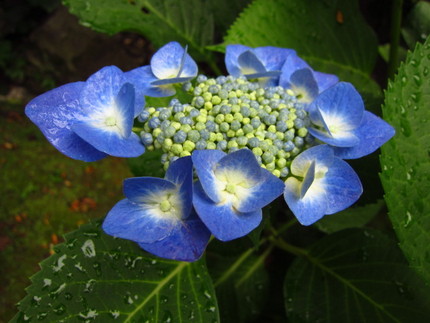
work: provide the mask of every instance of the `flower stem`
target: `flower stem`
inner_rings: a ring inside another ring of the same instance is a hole
[[[391,30],[390,34],[391,40],[389,57],[388,68],[387,75],[388,73],[388,78],[392,79],[397,69],[398,65],[398,54],[400,34],[402,15],[402,10],[403,0],[392,0],[391,17]]]

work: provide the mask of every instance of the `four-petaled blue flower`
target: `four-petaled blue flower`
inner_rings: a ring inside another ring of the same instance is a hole
[[[197,76],[198,68],[196,63],[182,46],[176,42],[170,42],[159,49],[153,56],[151,60],[150,65],[137,68],[125,73],[129,82],[135,85],[137,92],[154,97],[161,97],[174,95],[176,91],[173,84],[182,83],[190,80]]]
[[[373,152],[392,137],[395,132],[393,127],[378,117],[364,109],[364,104],[360,95],[350,83],[340,82],[322,93],[310,104],[308,108],[314,127],[309,128],[309,132],[316,138],[333,147],[336,155],[341,158],[346,159],[360,158]]]
[[[35,98],[27,104],[25,111],[27,116],[39,127],[50,143],[56,147],[59,151],[72,158],[87,161],[96,161],[108,155],[122,157],[136,157],[144,153],[144,148],[138,136],[132,132],[133,120],[142,110],[144,106],[144,97],[136,101],[134,87],[126,81],[121,70],[114,66],[110,66],[102,69],[94,74],[85,82],[70,83],[47,92]]]
[[[258,226],[262,219],[262,208],[278,197],[284,189],[284,183],[271,173],[259,165],[253,153],[245,148],[228,154],[217,150],[197,150],[193,152],[192,158],[199,180],[195,185],[193,196],[193,204],[199,216],[215,237],[224,242],[244,236]]]
[[[279,85],[286,89],[291,89],[299,101],[305,103],[310,103],[322,92],[335,84],[339,81],[337,76],[315,71],[303,60],[294,53],[287,57],[282,69],[279,81]]]
[[[103,224],[103,230],[113,236],[131,240],[137,242],[141,248],[158,256],[171,259],[187,261],[194,261],[200,258],[209,240],[210,233],[192,209],[192,164],[191,157],[183,157],[172,163],[166,173],[165,179],[150,177],[131,178],[124,181],[124,193],[127,198],[117,203],[108,214]]]
[[[300,223],[304,225],[308,225],[312,224],[320,219],[325,215],[332,214],[345,209],[357,201],[362,192],[362,185],[357,175],[351,167],[343,160],[335,156],[332,148],[326,145],[320,145],[308,149],[297,156],[293,161],[291,165],[291,172],[294,177],[289,177],[285,183],[284,199]]]
[[[244,75],[249,79],[259,79],[260,84],[267,86],[272,86],[277,85],[283,64],[290,55],[295,54],[295,51],[291,49],[280,48],[268,46],[266,47],[259,47],[254,49],[243,45],[229,45],[226,47],[225,62],[226,68],[230,75],[237,77]]]

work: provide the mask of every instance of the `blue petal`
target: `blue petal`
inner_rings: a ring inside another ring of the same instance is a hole
[[[157,80],[152,82],[151,83],[152,86],[168,85],[170,84],[183,83],[188,81],[194,78],[194,76],[190,77],[177,77],[166,79]]]
[[[320,93],[339,82],[339,78],[336,75],[324,73],[316,71],[314,71],[314,77],[318,85],[319,91]]]
[[[175,184],[168,180],[159,178],[151,177],[137,177],[133,178],[129,178],[124,180],[124,189],[123,187],[124,194],[129,200],[135,203],[149,203],[151,200],[156,199],[156,196],[161,196],[169,192],[176,191],[177,187]]]
[[[179,43],[175,42],[170,42],[159,49],[153,56],[150,63],[153,74],[159,79],[166,79],[176,77],[194,77],[197,75],[198,69],[197,65],[194,61]]]
[[[356,135],[359,139],[359,143],[352,147],[346,148],[334,147],[335,155],[343,159],[354,159],[362,157],[373,152],[394,136],[395,132],[394,128],[377,116],[365,110],[361,126],[355,131]]]
[[[244,213],[238,212],[231,207],[233,206],[226,204],[218,205],[208,198],[203,189],[200,182],[196,182],[194,187],[193,196],[193,203],[197,213],[202,221],[217,239],[224,241],[232,240],[243,236],[249,233],[259,225],[262,219],[262,210],[260,209],[254,212]]]
[[[250,47],[242,45],[227,45],[226,48],[225,58],[225,62],[226,68],[229,74],[235,77],[237,77],[241,76],[241,69],[238,63],[238,59],[239,55],[246,51],[251,49]]]
[[[211,233],[197,216],[194,211],[185,221],[176,226],[169,236],[159,241],[152,243],[139,243],[140,247],[149,252],[157,256],[164,258],[182,261],[188,261],[190,262],[198,260],[202,255],[208,243]]]
[[[261,175],[260,183],[253,188],[252,189],[252,195],[247,199],[242,200],[237,208],[237,211],[245,213],[255,211],[262,208],[270,203],[274,200],[281,195],[284,189],[284,185],[283,181],[278,178],[268,171],[260,167],[261,169]]]
[[[106,107],[113,105],[116,97],[125,81],[122,70],[114,66],[108,66],[103,68],[89,77],[81,93],[80,101],[83,108],[87,115],[91,115],[95,112],[103,112]]]
[[[190,156],[185,156],[187,157],[182,157],[171,163],[166,173],[165,178],[170,181],[176,184],[179,188],[179,193],[183,202],[183,212],[185,216],[191,213],[192,205],[193,174],[193,166],[192,161]]]
[[[134,87],[129,83],[127,83],[122,86],[117,95],[115,101],[115,105],[117,108],[118,114],[122,116],[122,123],[121,128],[122,126],[122,132],[124,136],[129,136],[132,131],[134,115],[134,110],[135,94]]]
[[[281,71],[282,67],[286,60],[290,55],[295,55],[295,51],[291,49],[281,48],[269,46],[264,47],[258,47],[253,50],[258,58],[262,62],[265,67],[267,71]]]
[[[255,54],[250,50],[247,50],[239,55],[238,59],[238,63],[240,67],[241,71],[241,74],[246,76],[250,74],[261,73],[266,71],[265,67]]]
[[[328,171],[325,176],[324,184],[327,192],[328,206],[327,204],[326,214],[332,214],[344,210],[356,202],[363,192],[363,189],[359,178],[353,169],[343,160],[335,158]]]
[[[291,76],[295,71],[303,69],[308,69],[312,71],[311,67],[303,60],[294,53],[289,55],[286,59],[281,71],[282,73],[280,77],[279,84],[281,86],[285,88],[290,88],[291,86],[291,82],[290,80]]]
[[[174,95],[176,91],[173,86],[169,85],[161,86],[155,86],[151,84],[159,79],[152,73],[150,65],[134,69],[123,74],[126,80],[126,81],[134,85],[136,93],[136,97],[139,98],[144,97],[145,95],[153,97],[162,97]]]
[[[306,194],[315,179],[315,161],[314,159],[311,163],[310,167],[309,167],[303,180],[303,181],[300,192],[300,198],[303,198]]]
[[[129,137],[124,137],[116,131],[109,131],[103,128],[100,128],[89,123],[83,122],[79,122],[72,125],[72,130],[80,137],[97,149],[112,156],[121,157],[138,157],[144,153],[145,149],[138,135],[131,133]]]
[[[159,217],[154,214],[150,208],[146,208],[140,204],[134,203],[126,199],[119,201],[110,211],[103,222],[102,228],[105,232],[110,235],[121,238],[143,243],[151,243],[162,239],[170,235],[172,231],[181,222],[174,219],[168,219]]]
[[[77,82],[64,85],[40,95],[29,102],[25,109],[26,114],[40,129],[50,143],[62,153],[72,158],[89,162],[98,160],[107,156],[106,154],[98,150],[75,134],[71,129],[71,125],[76,119],[85,117],[85,112],[83,111],[79,101],[80,94],[85,85],[85,82]]]
[[[241,149],[227,155],[220,159],[213,170],[216,174],[227,170],[228,171],[238,172],[245,175],[243,176],[251,181],[252,181],[257,183],[261,181],[263,176],[262,173],[262,168],[256,159],[254,154],[248,149]],[[205,183],[202,182],[203,188]]]
[[[192,154],[192,161],[198,177],[202,184],[205,189],[206,194],[216,203],[220,202],[220,198],[216,186],[215,187],[216,180],[214,172],[214,169],[219,160],[220,160],[227,155],[223,152],[218,150],[195,150]]]
[[[312,71],[306,68],[304,69],[300,69],[295,71],[290,77],[290,88],[298,95],[299,95],[298,99],[302,102],[309,103],[313,101],[318,94],[318,85],[315,80]]]

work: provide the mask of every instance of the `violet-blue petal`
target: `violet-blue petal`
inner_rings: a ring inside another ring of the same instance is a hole
[[[126,81],[133,84],[135,88],[136,93],[136,97],[140,98],[145,96],[158,97],[162,97],[174,95],[176,91],[173,86],[169,85],[161,86],[156,86],[151,83],[158,81],[158,78],[153,74],[150,66],[148,65],[131,70],[125,73],[124,74]]]
[[[145,206],[146,205],[131,202],[127,199],[123,199],[112,208],[104,220],[102,227],[107,234],[117,237],[143,243],[152,243],[162,239],[170,235],[173,229],[178,225],[179,221],[172,219],[160,217],[155,214],[152,209]]]
[[[80,94],[85,85],[85,82],[76,82],[64,85],[49,91],[35,98],[28,103],[25,109],[26,114],[40,129],[49,142],[62,153],[72,158],[89,162],[98,160],[106,157],[106,154],[100,151],[82,139],[71,130],[71,125],[77,118],[81,119],[87,115],[83,110],[79,101]]]
[[[359,139],[359,143],[352,147],[343,148],[341,147],[334,147],[335,155],[343,159],[356,159],[367,155],[373,152],[394,136],[395,132],[394,128],[383,120],[375,115],[365,110],[362,123],[360,127],[356,129],[356,135]]]
[[[334,214],[347,208],[357,201],[363,192],[362,184],[358,176],[349,164],[339,158],[335,158],[328,171],[325,176],[324,186],[327,192],[327,197],[328,201],[327,205],[326,214]]]
[[[212,201],[216,202],[216,203],[220,202],[220,197],[218,193],[217,187],[215,186],[216,180],[214,172],[214,169],[219,160],[228,154],[218,150],[194,150],[192,156],[192,160],[193,164],[198,176],[199,180],[201,181],[206,193]]]
[[[198,74],[198,69],[197,65],[194,61],[190,56],[180,44],[176,42],[170,42],[162,47],[153,55],[150,63],[153,74],[159,79],[166,79],[176,77],[194,77]]]
[[[199,181],[195,183],[193,193],[193,204],[197,213],[202,221],[217,239],[224,241],[232,240],[246,235],[258,226],[262,219],[262,210],[260,209],[253,212],[245,213],[238,212],[229,204],[218,205],[211,200],[206,194]]]
[[[188,218],[173,229],[169,236],[161,240],[151,243],[139,243],[139,246],[145,250],[159,257],[181,261],[186,261],[190,262],[198,260],[202,255],[208,243],[211,233],[202,222],[195,212],[193,212]]]
[[[135,177],[133,178],[129,178],[124,180],[123,188],[124,194],[129,200],[135,203],[147,203],[152,201],[150,200],[156,200],[156,196],[162,196],[164,192],[177,190],[177,186],[170,181],[165,179],[152,177]]]
[[[267,170],[260,167],[261,174],[260,181],[256,186],[251,189],[252,193],[250,197],[241,201],[237,208],[238,211],[244,213],[252,212],[262,208],[270,203],[274,200],[281,195],[284,189],[284,185],[283,181],[278,178],[271,173]]]
[[[290,88],[291,86],[291,81],[290,79],[292,74],[298,70],[304,69],[308,69],[312,71],[311,67],[303,60],[298,56],[294,53],[288,55],[282,67],[281,71],[282,73],[280,77],[279,84],[281,86],[285,88]]]
[[[192,207],[192,200],[193,178],[193,164],[190,156],[186,156],[178,159],[171,163],[169,167],[166,172],[165,178],[175,184],[176,184],[179,189],[179,193],[182,200],[182,205],[184,217],[191,213]]]
[[[227,45],[226,48],[225,58],[225,62],[226,68],[229,74],[235,77],[238,77],[242,75],[240,66],[238,63],[238,59],[239,55],[248,50],[251,50],[252,48],[242,45]]]
[[[262,167],[258,163],[256,159],[254,154],[248,149],[240,149],[225,156],[218,161],[216,165],[214,170],[215,174],[220,172],[227,171],[239,172],[243,174],[245,178],[253,182],[260,182],[263,175],[261,171]],[[205,183],[202,182],[203,188]]]
[[[77,135],[97,149],[107,154],[118,157],[138,157],[144,153],[145,149],[138,135],[131,133],[129,137],[124,137],[119,133],[115,131],[110,131],[85,122],[79,122],[72,125],[72,129]]]
[[[317,82],[315,81],[313,73],[310,69],[304,68],[305,69],[300,69],[291,74],[290,79],[290,85],[292,89],[298,92],[303,98],[305,102],[312,102],[318,95],[319,91]]]
[[[238,59],[238,63],[241,69],[241,74],[245,75],[257,73],[261,73],[266,71],[266,68],[254,53],[253,51],[249,50],[247,50],[239,55]]]
[[[179,83],[183,83],[188,81],[194,78],[194,76],[190,76],[192,77],[175,77],[167,79],[163,79],[152,81],[151,84],[153,86],[164,86]]]
[[[339,78],[336,75],[324,73],[316,71],[313,72],[316,81],[318,85],[319,91],[320,93],[339,82]]]
[[[291,49],[274,47],[270,46],[263,47],[258,47],[253,50],[258,58],[262,62],[265,67],[267,71],[281,71],[282,67],[286,60],[290,55],[295,55],[295,51]]]

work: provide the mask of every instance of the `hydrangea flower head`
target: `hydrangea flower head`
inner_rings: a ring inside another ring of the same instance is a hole
[[[291,172],[293,176],[289,177],[285,183],[284,199],[294,214],[301,224],[306,225],[312,224],[326,215],[335,213],[345,209],[357,201],[362,192],[362,186],[358,177],[352,168],[344,161],[334,155],[333,149],[326,145],[320,145],[308,149],[297,156],[293,161],[291,165]]]
[[[314,126],[309,128],[309,132],[318,139],[334,147],[336,155],[345,159],[349,159],[358,158],[370,154],[391,138],[394,134],[394,129],[384,121],[378,117],[364,109],[364,104],[360,95],[350,83],[341,82],[321,93],[309,107],[310,118]]]
[[[193,200],[194,206],[199,216],[215,237],[221,240],[226,241],[244,236],[258,226],[262,218],[262,208],[271,202],[282,193],[284,185],[282,181],[258,164],[252,152],[247,149],[243,149],[227,154],[217,150],[197,150],[193,152],[192,158],[199,180],[195,185]]]
[[[320,93],[338,82],[338,77],[334,75],[314,71],[308,64],[294,53],[288,56],[282,68],[282,72],[280,76],[279,85],[292,91],[299,101],[306,103],[312,102],[318,95]]]
[[[242,45],[228,45],[226,48],[225,62],[228,73],[234,77],[245,76],[249,79],[259,79],[261,85],[272,86],[277,85],[281,71],[283,65],[288,56],[295,53],[295,50],[273,47],[269,46],[265,47],[252,48]]]
[[[121,157],[136,157],[142,154],[145,150],[138,136],[132,132],[133,119],[143,109],[144,101],[136,103],[134,89],[131,84],[126,83],[121,70],[113,66],[108,66],[94,74],[85,82],[78,82],[67,84],[47,92],[30,101],[25,110],[27,115],[41,130],[47,138],[59,151],[72,158],[87,161],[94,161],[109,155]]]
[[[156,97],[170,96],[175,94],[176,91],[173,85],[177,83],[182,83],[190,80],[197,76],[198,68],[196,63],[187,52],[187,48],[184,49],[178,42],[170,42],[159,49],[153,56],[149,66],[140,67],[126,73],[128,80],[136,86],[139,95],[146,95]]]
[[[113,236],[131,240],[136,242],[144,249],[156,255],[166,258],[187,261],[197,260],[202,254],[210,237],[210,233],[192,209],[192,164],[191,157],[185,157],[177,160],[171,164],[164,179],[149,177],[131,178],[124,181],[124,193],[127,198],[116,204],[108,214],[103,224],[103,230]]]

